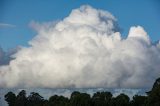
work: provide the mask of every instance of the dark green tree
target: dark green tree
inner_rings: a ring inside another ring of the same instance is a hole
[[[21,91],[20,91],[16,98],[15,105],[16,106],[27,106],[27,101],[26,92],[27,91],[23,90]]]
[[[158,78],[155,82],[151,91],[147,92],[148,96],[147,102],[147,106],[160,106],[160,78]]]
[[[118,95],[116,98],[115,97],[112,101],[112,105],[110,106],[129,106],[130,99],[127,95],[123,94]]]
[[[10,106],[15,106],[16,95],[12,92],[8,92],[5,96],[5,100],[8,104]]]
[[[27,106],[43,106],[44,101],[43,97],[38,94],[39,93],[31,92],[29,96],[27,98]]]
[[[43,106],[50,106],[49,103],[49,101],[48,100],[44,100],[43,102]]]
[[[109,92],[98,92],[94,94],[92,98],[92,106],[110,106],[112,98],[112,94]]]
[[[134,97],[133,95],[133,100],[130,102],[131,106],[145,106],[147,98],[146,96],[135,95]]]
[[[69,106],[69,99],[65,97],[56,95],[52,96],[49,98],[49,106]]]
[[[160,78],[156,79],[156,80],[153,85],[152,89],[156,88],[160,86]]]
[[[71,94],[70,102],[70,106],[91,106],[91,100],[90,95],[86,93],[81,93],[76,91]]]

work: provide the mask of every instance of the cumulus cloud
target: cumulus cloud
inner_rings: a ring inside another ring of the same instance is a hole
[[[113,15],[106,11],[95,9],[87,5],[84,5],[79,8],[72,11],[69,16],[60,21],[56,24],[45,27],[44,26],[36,28],[38,32],[38,35],[30,41],[29,40],[30,47],[24,47],[15,54],[14,57],[15,59],[11,61],[9,65],[0,67],[0,87],[40,87],[59,88],[74,87],[78,88],[89,87],[97,87],[118,88],[116,87],[131,88],[150,87],[156,78],[159,77],[160,71],[160,42],[153,46],[148,35],[146,31],[140,26],[134,27],[136,26],[131,27],[128,37],[125,39],[122,38],[120,33],[118,24],[116,19]]]

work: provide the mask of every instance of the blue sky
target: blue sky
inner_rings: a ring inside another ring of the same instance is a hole
[[[106,10],[112,13],[118,20],[119,26],[123,29],[122,34],[124,38],[125,38],[128,33],[130,27],[136,25],[140,25],[144,27],[144,28],[148,33],[149,34],[152,41],[156,41],[160,39],[160,32],[159,34],[160,26],[160,0],[0,0],[0,46],[5,50],[13,48],[19,45],[27,46],[27,42],[33,38],[36,34],[29,26],[30,21],[43,22],[48,22],[58,20],[60,20],[67,16],[68,16],[72,9],[77,8],[78,8],[82,5],[86,4],[90,5],[95,8]]]

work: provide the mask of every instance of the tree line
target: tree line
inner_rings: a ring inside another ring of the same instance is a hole
[[[160,78],[158,79],[157,79],[153,85],[153,86],[151,90],[152,91],[146,92],[147,94],[146,96],[136,95],[130,100],[130,99],[127,95],[123,94],[121,94],[115,97],[110,93],[112,92],[98,92],[94,93],[92,97],[88,94],[87,93],[83,93],[76,91],[73,92],[69,98],[62,96],[55,95],[51,96],[48,100],[43,98],[42,96],[35,92],[30,93],[30,95],[28,96],[26,96],[26,91],[24,90],[20,91],[16,96],[13,92],[9,92],[4,96],[5,98],[5,100],[8,104],[8,106],[160,106]]]

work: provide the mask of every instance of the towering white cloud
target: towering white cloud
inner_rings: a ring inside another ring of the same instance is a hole
[[[147,87],[151,86],[155,79],[155,78],[159,77],[160,71],[160,43],[153,46],[149,38],[149,37],[142,27],[131,27],[128,37],[126,39],[122,39],[117,22],[114,16],[108,12],[101,10],[95,9],[87,5],[83,5],[78,9],[74,9],[69,16],[60,21],[56,24],[52,25],[46,25],[40,27],[39,25],[34,25],[38,31],[38,35],[29,42],[30,47],[24,47],[20,50],[14,55],[15,59],[11,61],[9,65],[0,67],[0,87],[49,87],[53,88],[66,87],[105,87],[109,88],[114,87],[136,88],[143,87]]]
[[[128,37],[133,37],[131,38],[139,39],[146,42],[150,43],[150,41],[149,37],[142,27],[138,26],[139,27],[131,27],[131,29],[130,29]]]

